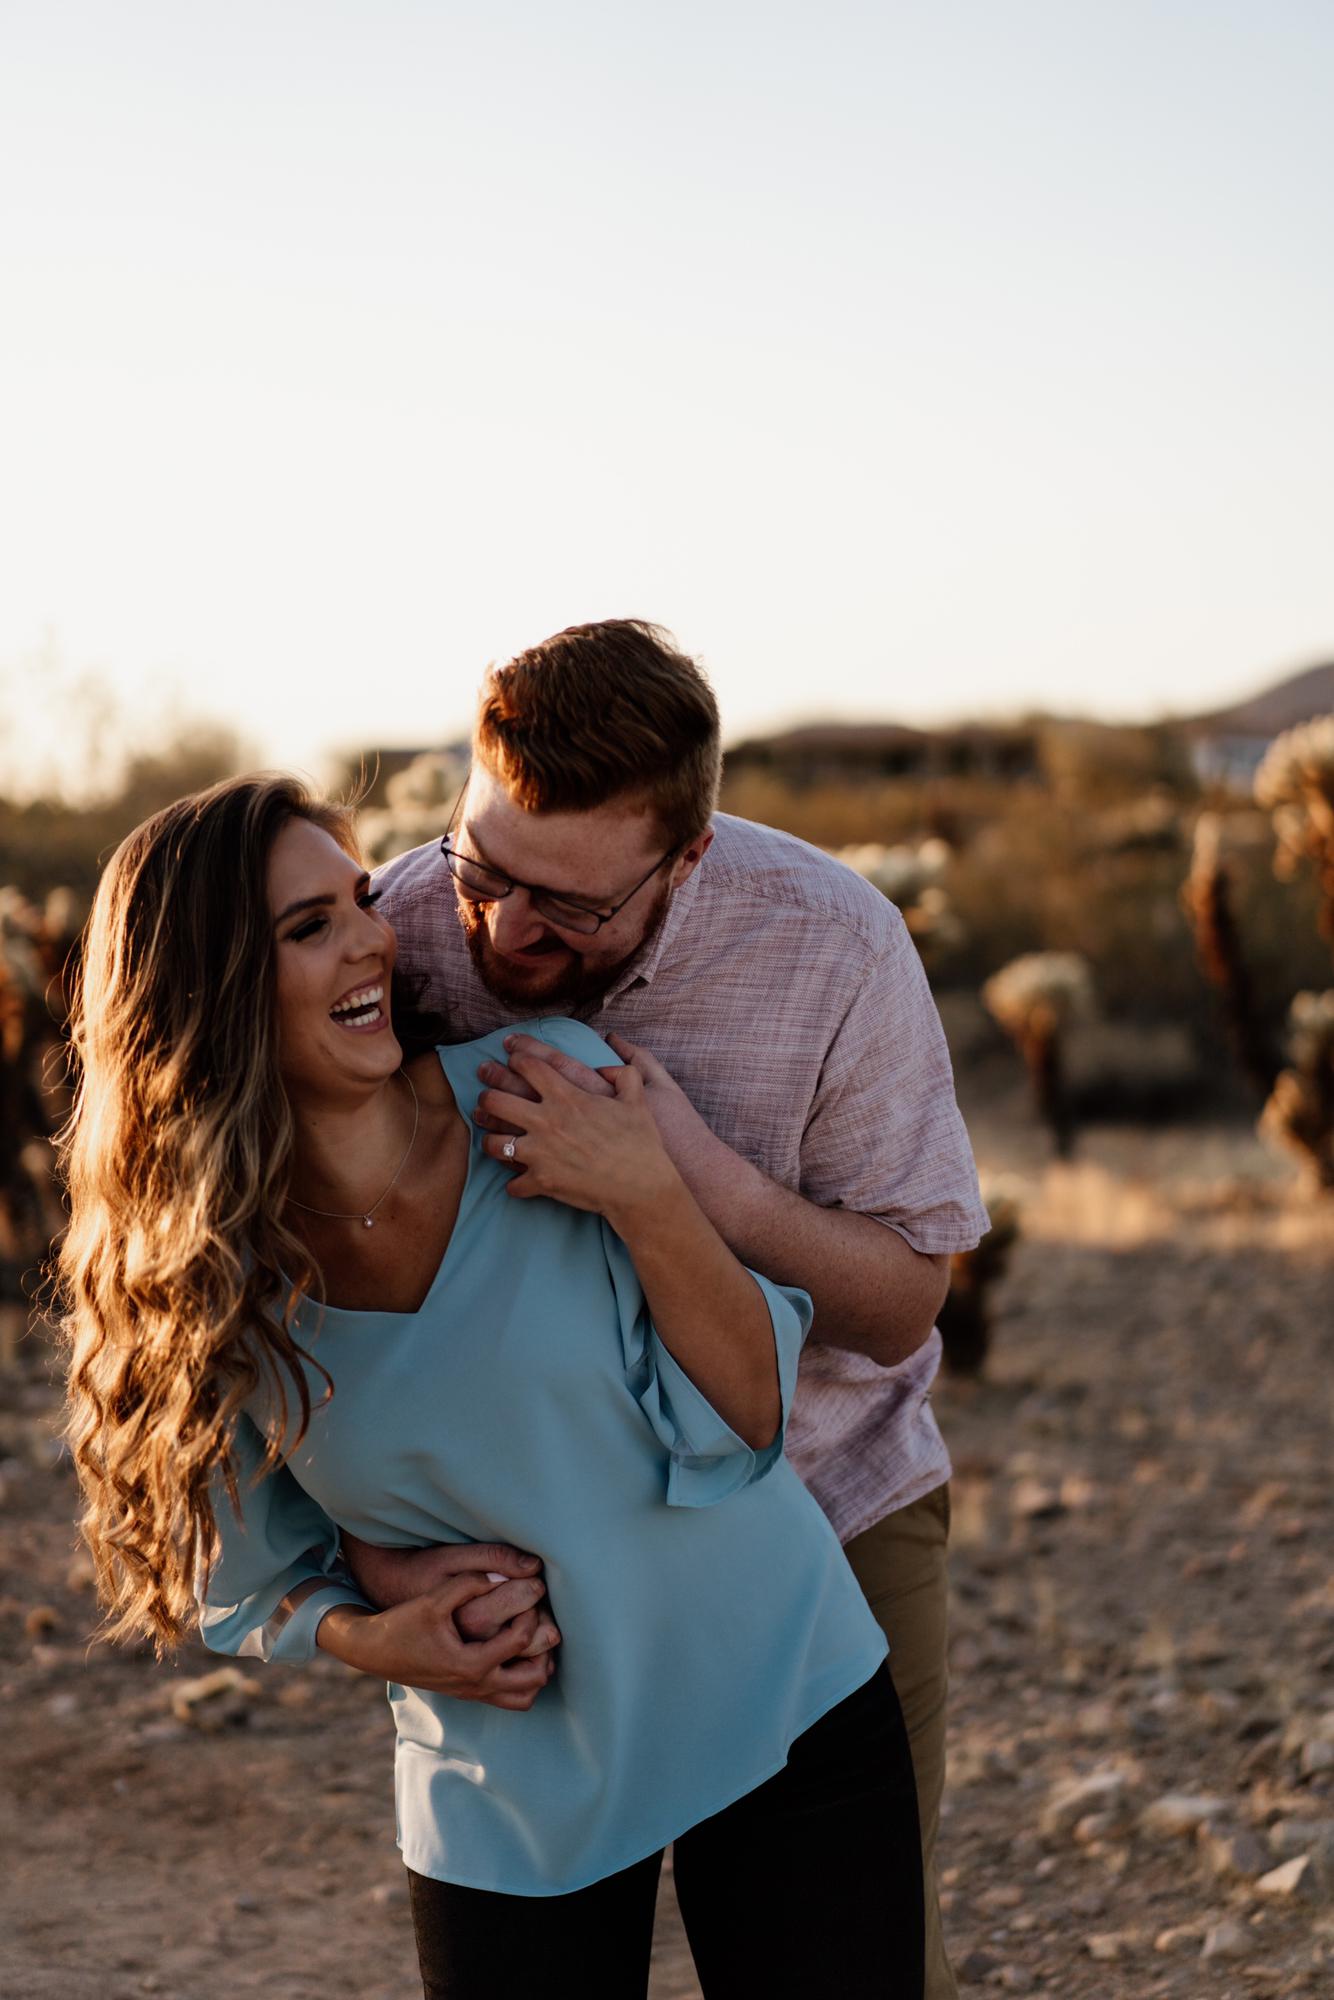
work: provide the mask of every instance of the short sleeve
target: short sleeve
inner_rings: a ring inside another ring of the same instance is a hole
[[[891,1225],[914,1249],[926,1254],[951,1254],[973,1247],[989,1227],[969,1141],[956,1101],[948,1047],[918,953],[896,908],[885,902],[883,934],[829,1046],[801,1143],[801,1192],[820,1205],[841,1206]]]
[[[375,1609],[339,1570],[339,1534],[335,1525],[284,1465],[264,1471],[264,1442],[254,1422],[243,1414],[238,1421],[232,1447],[241,1511],[239,1520],[220,1478],[215,1482],[214,1507],[220,1545],[199,1604],[201,1638],[210,1650],[231,1655],[296,1663],[313,1657],[318,1625],[326,1611],[343,1602]]]
[[[809,1295],[796,1288],[781,1286],[756,1273],[749,1273],[764,1295],[773,1328],[781,1398],[781,1418],[777,1434],[768,1446],[757,1452],[730,1427],[666,1347],[654,1327],[627,1248],[604,1221],[603,1237],[620,1319],[626,1380],[655,1436],[668,1455],[666,1501],[669,1506],[702,1507],[722,1501],[762,1478],[781,1457],[802,1346],[811,1326],[813,1310]]]

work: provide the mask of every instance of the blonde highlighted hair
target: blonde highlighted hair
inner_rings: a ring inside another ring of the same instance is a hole
[[[160,1653],[180,1640],[193,1621],[196,1579],[213,1558],[218,1485],[237,1498],[229,1441],[238,1409],[264,1375],[275,1388],[286,1425],[290,1382],[305,1431],[311,1396],[291,1322],[300,1293],[317,1287],[309,1252],[282,1220],[293,1151],[293,1122],[277,1067],[274,946],[266,877],[274,840],[291,818],[310,820],[355,855],[349,811],[314,798],[293,778],[263,775],[227,781],[155,814],[124,841],[103,873],[88,926],[72,1021],[78,1094],[60,1146],[71,1214],[54,1273],[68,1357],[66,1433],[83,1494],[81,1529],[94,1556],[107,1637],[152,1636]]]

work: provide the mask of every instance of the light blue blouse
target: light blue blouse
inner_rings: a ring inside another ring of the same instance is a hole
[[[599,1217],[545,1200],[515,1201],[476,1131],[454,1234],[426,1300],[416,1314],[302,1307],[300,1335],[336,1383],[284,1465],[255,1483],[272,1401],[257,1395],[237,1435],[244,1523],[219,1499],[220,1552],[200,1614],[205,1642],[216,1651],[292,1661],[310,1658],[320,1617],[335,1603],[365,1601],[338,1569],[338,1525],[381,1545],[504,1540],[541,1555],[562,1643],[555,1677],[522,1714],[391,1684],[399,1845],[411,1869],[445,1881],[530,1896],[572,1891],[631,1864],[759,1785],[783,1765],[794,1738],[875,1672],[886,1645],[823,1514],[775,1445],[756,1453],[730,1429],[657,1338],[626,1248]],[[772,1316],[786,1420],[811,1306],[806,1295],[757,1278]],[[504,1055],[500,1031],[438,1053],[463,1116],[475,1107],[481,1058]],[[527,1030],[597,1066],[617,1059],[587,1025],[544,1019]],[[309,1578],[323,1581],[289,1616],[282,1600]],[[314,1401],[324,1384],[309,1368]]]

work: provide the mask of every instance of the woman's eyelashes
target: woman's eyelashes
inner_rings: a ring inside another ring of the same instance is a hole
[[[288,942],[303,942],[317,935],[328,926],[328,918],[322,915],[309,918],[289,934]],[[367,889],[356,898],[358,907],[365,909],[373,908],[379,901],[383,891]]]

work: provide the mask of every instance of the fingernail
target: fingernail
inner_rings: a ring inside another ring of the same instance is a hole
[[[533,1567],[537,1565],[540,1560],[534,1555],[525,1553],[520,1555],[519,1560],[524,1567]]]

